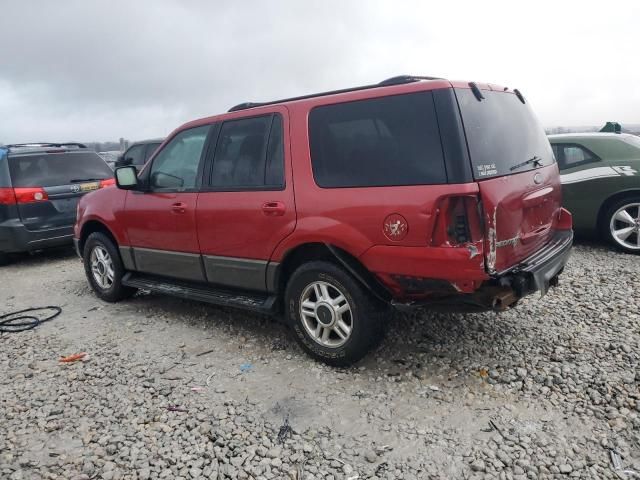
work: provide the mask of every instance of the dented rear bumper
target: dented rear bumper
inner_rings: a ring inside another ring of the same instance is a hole
[[[562,271],[569,259],[573,242],[573,230],[558,230],[545,246],[517,265],[497,274],[491,276],[498,281],[501,286],[510,286],[519,298],[539,290],[542,296],[547,293],[550,287],[556,285],[558,276]]]
[[[550,241],[532,255],[513,267],[498,273],[493,274],[474,293],[459,293],[410,301],[393,301],[392,305],[401,311],[418,307],[425,307],[439,310],[468,312],[489,311],[500,311],[508,309],[525,296],[539,291],[541,296],[547,293],[550,287],[557,285],[559,276],[569,259],[573,242],[573,230],[557,230]]]

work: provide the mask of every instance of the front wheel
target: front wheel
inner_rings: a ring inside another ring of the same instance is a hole
[[[314,358],[332,366],[348,366],[364,357],[383,337],[383,325],[389,310],[388,305],[376,300],[361,284],[345,271],[332,263],[318,261],[304,264],[295,271],[289,280],[286,292],[287,318],[301,347]]]
[[[640,254],[640,196],[634,196],[625,198],[613,204],[605,213],[603,225],[603,231],[609,242],[618,248],[628,253]]]
[[[98,297],[108,302],[115,302],[129,297],[135,293],[136,289],[122,285],[122,278],[125,272],[118,250],[109,237],[99,232],[95,232],[90,235],[85,243],[83,251],[83,258],[86,276],[92,288]]]

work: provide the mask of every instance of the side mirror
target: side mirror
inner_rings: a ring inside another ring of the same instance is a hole
[[[137,169],[133,166],[126,166],[122,167],[116,168],[115,173],[116,184],[118,188],[125,190],[135,190],[138,186]]]

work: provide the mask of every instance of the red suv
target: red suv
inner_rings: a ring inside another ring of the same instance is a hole
[[[571,215],[561,207],[560,177],[549,142],[522,93],[494,85],[402,76],[378,84],[265,103],[244,103],[224,114],[190,122],[177,129],[163,143],[138,175],[133,166],[116,169],[117,187],[94,192],[80,199],[75,235],[78,252],[84,260],[88,280],[98,296],[107,301],[118,301],[141,289],[268,313],[283,312],[303,348],[314,357],[332,365],[347,365],[361,358],[381,338],[389,309],[421,306],[469,311],[502,310],[513,306],[522,296],[554,286],[569,256],[573,238]]]

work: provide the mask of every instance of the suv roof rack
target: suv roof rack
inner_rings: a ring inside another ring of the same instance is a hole
[[[64,147],[68,147],[87,148],[85,144],[74,142],[55,143],[47,142],[35,142],[31,143],[10,144],[5,146],[7,148],[27,148],[50,147],[57,147],[59,148]]]
[[[440,77],[401,75],[386,79],[376,84],[367,85],[318,93],[288,98],[266,102],[245,102],[234,106],[227,111],[232,112],[246,109],[292,101],[314,98],[324,96],[351,92],[356,91],[402,84],[411,83],[424,80],[440,80]]]

